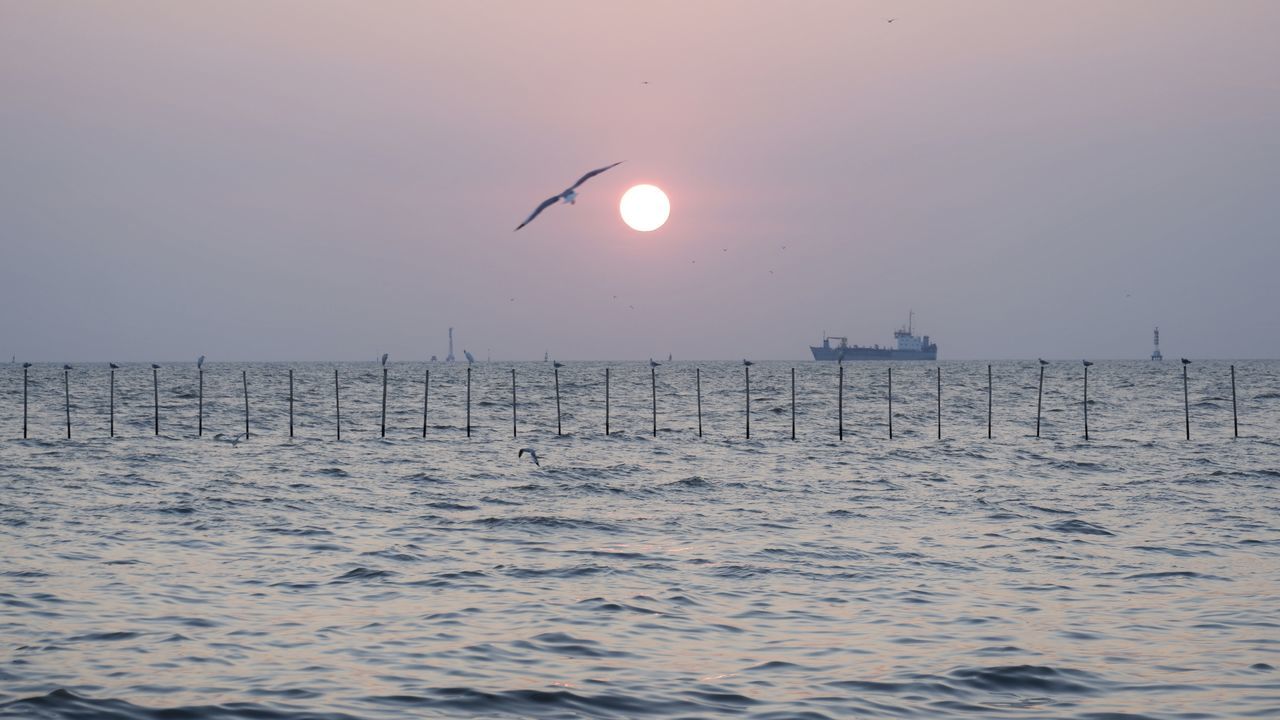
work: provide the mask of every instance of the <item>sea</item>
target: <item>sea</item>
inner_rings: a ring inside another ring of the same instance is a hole
[[[0,718],[101,718],[125,720],[330,720],[411,718],[1280,718],[1280,361],[1202,361],[1174,362],[1099,361],[1087,370],[1077,359],[1042,366],[1033,360],[921,363],[695,362],[411,363],[207,363],[201,377],[193,363],[125,364],[112,377],[106,363],[36,364],[27,371],[27,438],[23,439],[23,368],[0,366]]]

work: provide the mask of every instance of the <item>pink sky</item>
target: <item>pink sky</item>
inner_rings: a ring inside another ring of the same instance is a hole
[[[12,3],[0,9],[0,215],[4,220],[1,302],[0,351],[34,359],[172,359],[205,353],[227,359],[423,358],[444,352],[445,328],[456,326],[460,345],[502,358],[591,358],[802,358],[824,329],[862,343],[886,343],[911,307],[945,357],[1143,357],[1157,323],[1171,355],[1280,356],[1276,187],[1280,178],[1279,4],[1271,3],[808,3],[674,2],[569,4],[380,2]],[[625,188],[644,181],[666,189],[674,205],[669,225],[649,235],[627,229],[616,207]],[[590,169],[618,160],[627,162],[585,185],[576,207],[555,206],[518,234],[511,231],[537,203]]]

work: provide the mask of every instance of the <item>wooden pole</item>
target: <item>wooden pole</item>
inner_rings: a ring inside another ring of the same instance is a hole
[[[701,439],[703,435],[702,420],[702,409],[700,383],[700,368],[695,368],[695,374],[697,405],[698,435]]]
[[[1187,439],[1192,439],[1192,404],[1190,404],[1190,397],[1187,392],[1187,363],[1183,363],[1183,413],[1187,419]]]
[[[424,385],[424,397],[423,416],[422,437],[426,438],[429,398],[429,389],[430,373],[429,368],[425,370]]]
[[[557,423],[557,434],[558,436],[562,435],[561,410],[560,393],[558,378],[558,368],[553,368],[554,376],[556,401]]]
[[[381,437],[385,438],[386,432],[386,418],[387,396],[388,370],[384,365],[383,369],[382,397],[381,408]]]
[[[941,372],[940,365],[937,369],[937,439],[942,440],[942,431],[941,384]]]
[[[750,439],[750,377],[749,366],[744,367],[745,377],[746,418],[746,439]]]
[[[655,438],[657,431],[656,412],[656,368],[651,365],[651,383],[652,405],[652,433]]]
[[[1084,429],[1084,438],[1087,442],[1089,439],[1088,412],[1088,373],[1089,365],[1084,365],[1084,384],[1083,407]]]
[[[69,370],[64,369],[64,380],[65,402],[67,439],[71,439],[71,424],[69,404]]]
[[[468,365],[466,376],[466,435],[469,439],[471,435],[471,369]]]
[[[609,368],[606,368],[605,377],[605,424],[606,436],[610,435],[610,395],[609,391],[610,377],[610,372]]]
[[[989,363],[988,368],[988,439],[992,439],[992,367]]]
[[[516,388],[516,371],[513,367],[511,371],[512,385],[512,412],[513,434],[513,438],[517,437],[517,411]]]
[[[893,421],[892,398],[892,369],[891,366],[888,370],[888,397],[889,419],[888,425],[889,429],[889,438],[893,439]]]
[[[23,385],[23,438],[28,439],[28,374],[29,368],[24,365],[23,372],[23,376],[24,380]]]
[[[153,405],[154,409],[154,434],[158,437],[160,428],[158,398],[158,369],[153,366],[153,395],[154,401]]]
[[[795,369],[794,366],[791,370],[791,439],[796,440],[796,410],[795,389],[796,385],[795,380]]]
[[[109,394],[110,394],[109,409],[109,436],[114,439],[114,396],[115,374],[115,370],[113,367],[110,371]]]
[[[289,436],[294,438],[294,372],[292,368],[289,371]]]
[[[339,372],[335,367],[334,374],[335,400],[335,423],[336,439],[340,441],[341,437],[340,401],[339,384]]]
[[[203,370],[198,368],[198,437],[202,436],[203,432]]]
[[[838,438],[842,441],[844,436],[843,427],[843,395],[844,373],[843,365],[841,361],[838,368]]]
[[[1233,437],[1239,438],[1238,427],[1237,401],[1236,394],[1235,369],[1233,364],[1230,369],[1231,373],[1232,400],[1233,416]]]
[[[1037,402],[1036,429],[1036,438],[1040,437],[1042,398],[1044,371],[1044,365],[1042,364],[1040,368]]]
[[[249,398],[247,386],[247,371],[242,371],[242,384],[244,393],[245,415],[245,440],[249,439],[250,435],[250,427],[249,422],[250,418],[249,413]]]

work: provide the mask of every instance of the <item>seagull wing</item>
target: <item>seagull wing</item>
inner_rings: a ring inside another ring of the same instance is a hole
[[[539,205],[535,209],[515,230],[521,229],[539,215],[543,210],[552,205],[561,199],[562,195],[556,195],[544,201]]]
[[[573,190],[582,185],[585,181],[618,165],[624,161],[620,161],[610,165],[590,171],[585,174],[573,185],[568,190]]]

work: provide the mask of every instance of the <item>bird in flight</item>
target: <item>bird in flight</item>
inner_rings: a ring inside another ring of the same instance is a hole
[[[536,451],[531,448],[521,448],[518,452],[518,458],[522,458],[526,453],[530,456],[535,465],[540,467],[540,463]]]
[[[898,18],[891,18],[887,20],[887,23],[892,23]]]
[[[593,170],[585,174],[569,188],[558,194],[547,199],[537,206],[534,210],[515,230],[519,230],[536,218],[543,210],[559,201],[569,204],[575,204],[577,194],[576,189],[589,179],[614,167],[624,161],[619,161],[604,167]]]

